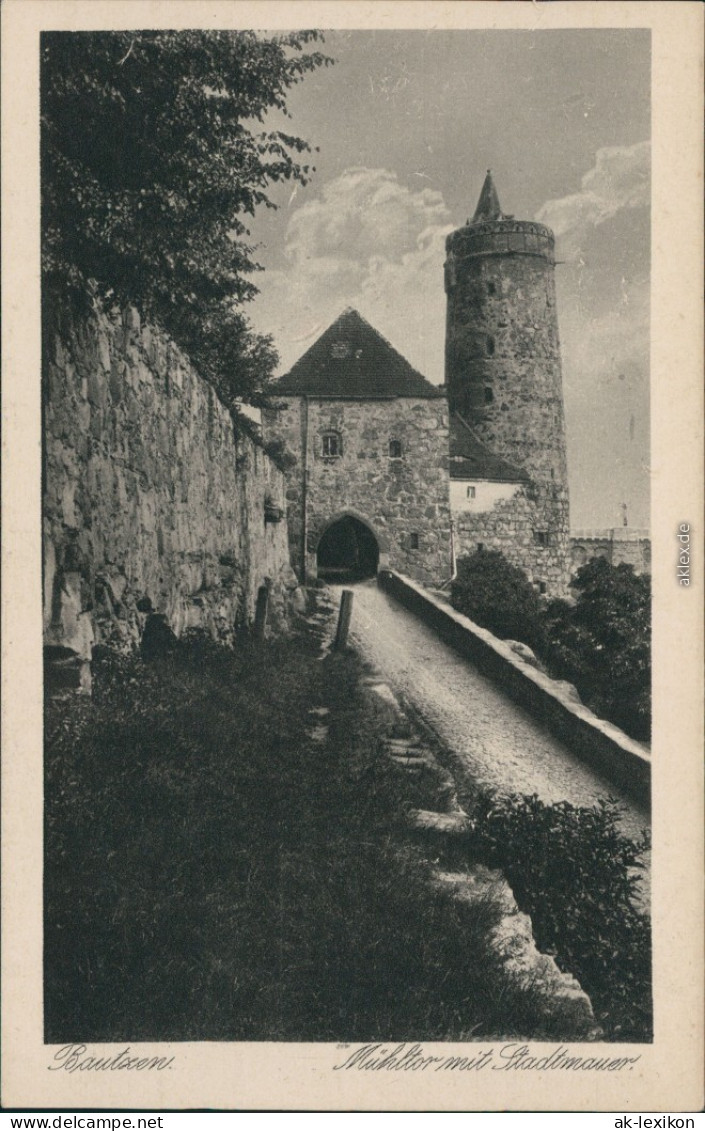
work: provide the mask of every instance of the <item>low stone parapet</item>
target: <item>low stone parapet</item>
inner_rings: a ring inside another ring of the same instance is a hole
[[[550,678],[522,659],[509,645],[449,606],[409,579],[391,570],[382,570],[378,575],[378,582],[383,589],[426,622],[454,649],[469,659],[489,678],[569,747],[574,754],[645,805],[650,805],[651,761],[649,751],[610,722],[599,718],[585,706],[576,702],[566,687]]]

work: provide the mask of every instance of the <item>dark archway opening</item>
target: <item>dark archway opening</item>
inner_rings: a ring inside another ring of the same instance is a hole
[[[317,571],[320,579],[334,581],[353,581],[375,576],[377,572],[379,561],[379,549],[376,539],[368,527],[363,523],[351,516],[344,516],[329,527],[324,533],[319,542],[317,552]]]

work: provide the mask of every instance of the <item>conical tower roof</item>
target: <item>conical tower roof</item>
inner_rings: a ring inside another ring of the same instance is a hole
[[[503,215],[492,176],[491,170],[488,169],[475,212],[472,223],[478,223],[495,220],[502,219]]]

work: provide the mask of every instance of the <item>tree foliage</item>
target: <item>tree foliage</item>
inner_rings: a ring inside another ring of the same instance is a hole
[[[557,599],[545,605],[523,571],[509,563],[500,552],[482,550],[458,562],[458,575],[451,588],[452,606],[499,637],[517,639],[533,647],[554,677],[574,683],[584,703],[600,716],[611,721],[638,740],[648,741],[650,734],[651,700],[650,623],[651,615],[650,576],[637,575],[630,564],[611,565],[605,558],[596,558],[580,568],[570,584],[577,597],[573,602]]]
[[[648,740],[650,733],[651,636],[650,632],[651,608],[650,576],[636,574],[632,566],[622,563],[615,566],[599,556],[580,568],[570,584],[577,597],[574,605],[559,601],[550,603],[545,616],[546,635],[545,656],[553,672],[575,683],[584,701],[598,713],[611,720],[638,739]]]
[[[532,646],[537,646],[541,637],[540,615],[541,611],[539,596],[524,572],[509,562],[501,552],[482,549],[458,561],[458,574],[451,587],[452,606],[478,624],[502,638],[518,639]]]
[[[306,159],[311,147],[298,137],[262,126],[268,110],[286,113],[286,95],[291,86],[329,60],[314,47],[320,35],[311,31],[267,38],[250,31],[142,31],[136,32],[44,33],[41,46],[42,247],[45,294],[49,305],[69,287],[92,290],[104,303],[134,304],[144,317],[163,327],[227,401],[238,395],[252,400],[277,361],[270,339],[253,333],[241,308],[257,292],[251,275],[258,270],[246,223],[258,207],[272,207],[268,187],[284,180],[305,184],[311,169]]]

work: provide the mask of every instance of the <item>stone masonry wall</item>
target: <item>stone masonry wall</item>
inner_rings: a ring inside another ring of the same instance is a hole
[[[649,573],[651,568],[651,545],[648,531],[639,528],[617,527],[616,528],[580,530],[573,531],[570,540],[572,573],[595,557],[604,557],[614,566],[622,563],[632,565],[636,573]]]
[[[513,498],[500,501],[489,511],[480,513],[458,512],[454,514],[457,557],[471,556],[481,543],[486,550],[498,550],[513,564],[521,568],[536,585],[545,585],[545,591],[549,596],[562,595],[570,572],[569,551],[564,538],[557,536],[552,527],[555,520],[554,505],[546,506],[542,495],[530,485],[520,487]],[[539,533],[545,535],[546,545],[538,541]]]
[[[397,398],[390,400],[323,400],[286,397],[283,408],[265,413],[264,430],[267,441],[280,441],[290,461],[287,477],[288,513],[292,560],[300,576],[303,564],[304,482],[304,444],[307,451],[306,517],[307,535],[306,556],[308,577],[315,576],[317,543],[330,522],[347,511],[365,522],[377,538],[382,562],[424,583],[438,584],[450,576],[450,531],[448,469],[448,407],[444,398]],[[326,459],[322,451],[322,433],[332,431],[341,435],[342,456]],[[402,459],[389,459],[389,439],[398,440],[402,446]],[[414,548],[412,535],[418,535],[418,548]]]
[[[526,493],[535,511],[528,521],[537,532],[548,531],[555,563],[549,572],[548,554],[539,548],[512,555],[530,573],[540,568],[552,595],[562,595],[569,580],[569,509],[561,362],[556,304],[552,232],[544,226],[528,222],[503,220],[484,224],[471,224],[449,235],[447,242],[446,282],[447,298],[446,379],[451,410],[461,413],[487,448],[530,475],[532,489]],[[497,516],[486,515],[487,542],[507,523],[511,508],[501,507]],[[524,532],[525,508],[519,508],[513,519],[521,542]]]
[[[85,320],[62,315],[62,328],[45,341],[44,382],[44,495],[43,523],[45,644],[54,656],[73,655],[86,663],[96,642],[126,650],[138,644],[148,613],[162,614],[175,634],[200,627],[226,642],[253,618],[257,589],[265,582],[271,584],[271,621],[283,628],[294,600],[301,600],[288,559],[283,476],[253,439],[236,432],[229,412],[163,334],[141,324],[135,311],[120,315],[96,314]],[[270,517],[281,521],[265,521],[265,500]]]

